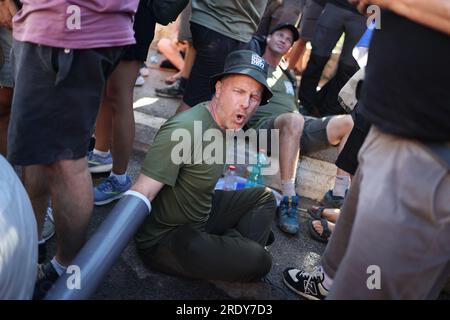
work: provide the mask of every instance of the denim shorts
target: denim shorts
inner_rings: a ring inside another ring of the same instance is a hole
[[[13,40],[13,65],[15,85],[8,137],[8,157],[11,162],[18,165],[48,164],[60,160],[75,160],[86,156],[91,135],[92,135],[104,88],[108,77],[114,69],[120,57],[123,47],[119,47],[92,49],[79,49],[75,50],[51,47]]]

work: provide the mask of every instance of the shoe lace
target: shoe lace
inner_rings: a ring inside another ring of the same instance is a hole
[[[114,186],[114,184],[112,178],[113,177],[109,177],[101,183],[97,188],[100,190],[98,191],[106,192],[104,191],[109,191],[113,190]]]
[[[296,218],[298,215],[298,210],[297,206],[291,206],[288,211],[288,215],[291,217]]]
[[[323,282],[324,276],[324,272],[322,266],[318,266],[312,270],[314,271],[310,273],[305,271],[301,271],[299,275],[301,277],[309,278],[308,279],[306,283],[306,287],[309,287],[310,282],[313,281],[318,281],[321,283]]]

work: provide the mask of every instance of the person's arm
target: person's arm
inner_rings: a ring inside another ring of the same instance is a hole
[[[137,180],[131,189],[132,190],[140,193],[147,197],[151,202],[156,196],[157,195],[164,185],[164,183],[160,182],[141,173],[138,178]]]
[[[12,28],[12,20],[13,16],[17,13],[17,8],[15,3],[11,0],[0,0],[0,27],[5,27],[11,30]]]
[[[367,11],[366,10],[369,5],[376,5],[382,8],[387,9],[397,14],[405,17],[415,22],[436,30],[450,35],[450,1],[446,0],[349,0],[350,3],[356,5],[358,9],[362,14],[366,15]]]

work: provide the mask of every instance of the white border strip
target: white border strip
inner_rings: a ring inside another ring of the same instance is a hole
[[[152,208],[151,203],[147,197],[146,197],[142,194],[136,191],[130,190],[129,190],[124,193],[124,197],[126,195],[130,195],[135,196],[141,199],[145,203],[148,208],[150,214]]]

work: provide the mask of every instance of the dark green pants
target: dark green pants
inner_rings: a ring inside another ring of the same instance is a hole
[[[275,199],[270,190],[265,188],[253,188],[236,191],[216,191],[210,218],[202,230],[195,228],[188,224],[179,227],[167,235],[155,246],[146,250],[141,250],[140,255],[146,265],[154,269],[167,273],[191,278],[200,279],[231,281],[248,281],[257,280],[264,276],[270,271],[272,262],[271,256],[264,248],[270,234],[276,208]]]

